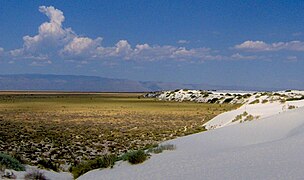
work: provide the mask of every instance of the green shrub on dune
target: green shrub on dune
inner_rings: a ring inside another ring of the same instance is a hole
[[[105,155],[103,156],[95,159],[82,162],[79,164],[75,166],[70,169],[74,177],[75,178],[76,178],[84,174],[89,171],[94,170],[92,169],[104,168],[113,167],[113,164],[114,166],[116,159],[117,161],[117,156],[115,155]]]
[[[25,169],[25,167],[16,159],[6,154],[2,153],[0,153],[0,166],[3,167],[7,168],[8,169],[12,169],[18,171],[24,171]]]
[[[146,151],[142,150],[138,150],[134,151],[128,152],[122,155],[119,159],[120,160],[127,161],[132,164],[138,164],[144,162],[148,157],[150,155],[144,152]]]

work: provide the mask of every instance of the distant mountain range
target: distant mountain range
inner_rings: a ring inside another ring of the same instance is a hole
[[[186,89],[219,90],[219,89],[232,90],[278,90],[276,89],[272,89],[253,87],[229,86],[225,86],[205,84],[189,84],[177,83],[163,82],[145,81],[147,82],[140,81],[136,81],[124,79],[114,79],[95,76],[69,75],[60,75],[38,74],[18,74],[14,75],[0,75],[0,90],[4,91],[15,90],[21,90],[48,91],[74,91],[97,92],[139,92],[158,91],[163,90]]]

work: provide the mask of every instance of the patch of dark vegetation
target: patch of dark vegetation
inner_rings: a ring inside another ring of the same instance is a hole
[[[296,98],[289,98],[285,100],[287,101],[294,101],[303,100],[304,98],[304,96]]]
[[[229,103],[235,98],[227,98],[222,102],[225,103]]]
[[[8,169],[12,169],[18,171],[24,171],[25,169],[25,167],[16,159],[6,154],[2,153],[0,153],[0,166]]]
[[[297,107],[293,105],[289,105],[288,108],[289,109],[295,109]]]
[[[144,162],[150,155],[143,150],[135,150],[127,152],[118,158],[118,160],[128,161],[129,163],[134,164],[138,164]]]
[[[258,99],[255,100],[249,103],[250,104],[256,104],[260,102],[260,100]]]
[[[176,148],[176,146],[172,144],[163,144],[158,146],[154,148],[152,148],[147,150],[147,153],[151,153],[158,154],[164,152],[162,151],[171,150],[175,150]]]
[[[211,98],[213,99],[209,99],[208,102],[211,103],[215,103],[220,99],[216,98]]]
[[[252,96],[251,94],[246,94],[241,97],[245,98],[248,98]]]
[[[35,171],[33,171],[25,175],[25,180],[47,180],[47,179],[44,174],[44,173],[41,172],[37,170]]]
[[[123,159],[121,160],[127,161],[132,164],[138,164],[143,162],[149,157],[149,153],[148,155],[144,150],[135,150],[137,151],[132,151],[124,154],[121,158]]]
[[[94,169],[105,168],[111,167],[112,168],[117,160],[117,156],[115,155],[105,155],[103,156],[92,160],[84,161],[75,166],[70,168],[70,172],[73,174],[74,178],[77,178],[82,175],[89,171]]]
[[[39,160],[38,161],[38,166],[45,169],[50,169],[54,171],[58,171],[59,169],[58,165],[50,159],[49,160],[43,159]]]

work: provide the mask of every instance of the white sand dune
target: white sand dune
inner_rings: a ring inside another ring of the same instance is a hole
[[[80,177],[79,180],[94,179],[104,179],[111,180],[122,179],[127,180],[164,179],[168,180],[173,179],[263,179],[303,179],[304,175],[304,158],[303,154],[304,150],[304,107],[286,111],[277,114],[268,116],[262,119],[234,125],[180,138],[166,142],[176,145],[176,150],[154,155],[148,160],[142,164],[138,165],[131,165],[126,162],[118,162],[113,169],[94,170],[87,173]]]
[[[217,116],[210,121],[203,125],[208,129],[214,129],[222,127],[229,125],[233,125],[234,124],[239,123],[239,121],[235,122],[233,122],[237,115],[239,115],[245,112],[257,118],[257,119],[261,119],[275,115],[287,111],[289,111],[288,107],[293,106],[296,108],[303,107],[304,105],[304,100],[300,100],[296,101],[291,101],[283,103],[277,102],[269,103],[261,104],[263,103],[253,104],[245,104],[239,108],[238,109],[223,113]],[[244,116],[243,119],[245,118]]]

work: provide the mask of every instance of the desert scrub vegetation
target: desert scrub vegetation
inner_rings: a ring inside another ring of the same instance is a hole
[[[304,98],[304,96],[299,97],[287,98],[286,101],[294,101],[303,100]]]
[[[0,153],[0,164],[1,168],[12,169],[18,171],[24,171],[25,169],[25,167],[16,159],[6,154],[2,153]]]
[[[233,122],[239,121],[240,123],[248,121],[256,120],[257,119],[261,117],[259,116],[254,116],[250,114],[248,114],[245,110],[243,113],[236,116],[232,121]]]
[[[236,116],[232,121],[233,122],[240,121],[244,118],[242,117],[246,117],[248,114],[248,112],[244,111],[243,113]]]
[[[132,164],[138,164],[144,162],[150,155],[143,150],[135,150],[128,152],[124,154],[120,157],[121,160],[126,161],[127,161]]]
[[[82,175],[89,171],[94,169],[105,168],[111,167],[112,168],[117,160],[117,156],[115,155],[104,155],[104,156],[96,158],[96,159],[84,161],[80,163],[75,166],[70,168],[70,172],[73,174],[74,178],[77,178]]]
[[[41,159],[36,163],[38,163],[38,167],[45,169],[49,169],[48,170],[50,169],[54,171],[58,171],[59,169],[58,165],[52,161],[52,159],[47,160],[45,159]]]
[[[205,131],[202,125],[220,113],[237,108],[240,105],[224,104],[214,104],[185,102],[181,103],[177,102],[172,102],[156,101],[152,98],[137,98],[140,94],[121,93],[83,94],[20,94],[0,94],[0,151],[12,155],[18,155],[19,159],[31,165],[39,166],[48,169],[68,171],[68,166],[74,166],[83,161],[88,161],[107,154],[115,154],[119,155],[123,154],[131,149],[136,150],[142,149],[150,145],[157,144],[163,141],[190,134]]]
[[[25,175],[24,179],[27,180],[47,180],[47,179],[44,174],[44,173],[37,170],[30,172]]]
[[[256,104],[260,102],[260,100],[258,99],[256,99],[251,102],[248,104]]]
[[[297,107],[293,105],[288,105],[288,109],[295,109]]]
[[[147,150],[147,153],[151,153],[158,154],[163,152],[164,151],[169,151],[167,150],[171,151],[176,149],[176,146],[172,144],[163,144],[159,145],[157,147],[151,148]]]
[[[152,145],[145,150],[143,149],[139,150],[135,150],[129,151],[119,156],[113,155],[115,154],[105,155],[103,156],[95,159],[84,161],[74,166],[69,169],[72,174],[73,174],[74,178],[77,178],[82,175],[91,170],[95,169],[106,168],[110,167],[112,169],[115,164],[115,162],[120,161],[127,161],[131,164],[133,165],[142,163],[150,157],[150,153],[160,153],[164,151],[165,150],[173,150],[177,147],[171,144],[165,144],[163,145]]]
[[[244,120],[244,122],[247,121],[251,121],[255,119],[255,117],[254,116],[250,114],[251,115],[246,116]]]

